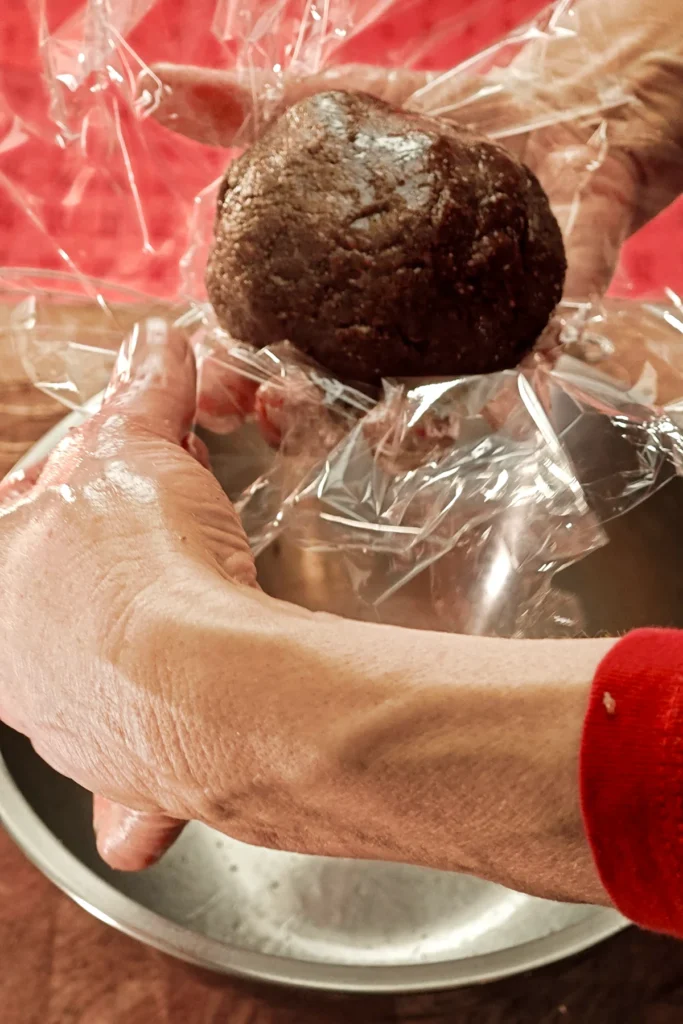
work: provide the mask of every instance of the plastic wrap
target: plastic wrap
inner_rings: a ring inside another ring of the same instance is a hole
[[[345,597],[318,603],[349,614],[465,632],[507,635],[569,634],[581,630],[581,609],[552,585],[556,572],[606,543],[605,524],[643,500],[682,470],[683,450],[683,306],[667,280],[652,300],[620,298],[634,292],[627,267],[620,266],[611,298],[586,286],[586,301],[562,304],[533,354],[517,370],[449,381],[386,381],[380,393],[359,391],[305,361],[287,344],[256,352],[220,330],[206,301],[203,279],[220,176],[231,158],[289,98],[291,83],[312,79],[373,89],[377,72],[349,71],[347,62],[372,52],[374,64],[394,67],[393,90],[409,108],[474,125],[512,148],[537,171],[550,193],[572,259],[585,205],[614,170],[608,115],[633,101],[616,71],[577,92],[571,104],[554,100],[554,68],[592,59],[591,45],[582,33],[581,4],[561,0],[501,41],[450,67],[447,54],[463,56],[463,25],[482,17],[485,5],[472,3],[402,45],[381,47],[387,28],[419,5],[401,0],[213,0],[195,7],[185,40],[181,24],[170,51],[163,31],[168,4],[95,0],[58,19],[47,0],[34,4],[45,97],[28,133],[53,147],[59,170],[51,192],[25,188],[17,175],[2,177],[6,199],[21,208],[40,241],[36,269],[1,268],[0,288],[19,356],[36,385],[71,409],[94,406],[106,383],[120,344],[137,320],[160,315],[181,325],[191,336],[199,361],[198,429],[208,432],[217,472],[236,502],[257,555],[279,544],[302,553],[291,572],[312,555],[335,567]],[[169,94],[153,61],[168,58],[230,71],[246,100],[228,152],[174,135],[155,120]],[[5,90],[2,129],[6,153],[20,149],[16,133],[28,130]],[[293,578],[287,595],[315,606]],[[108,236],[107,256],[96,260],[104,233]],[[72,242],[80,218],[80,243]]]

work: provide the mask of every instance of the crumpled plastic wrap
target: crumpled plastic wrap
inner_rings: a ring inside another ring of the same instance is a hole
[[[0,268],[0,288],[19,355],[35,384],[71,409],[92,408],[105,386],[120,343],[138,319],[161,316],[180,325],[192,339],[200,365],[198,429],[208,431],[217,473],[236,502],[255,552],[289,551],[281,566],[291,577],[284,596],[351,615],[482,635],[572,635],[582,630],[581,608],[554,586],[555,573],[606,543],[605,524],[649,497],[683,468],[683,303],[666,283],[652,301],[596,297],[561,305],[535,351],[518,370],[453,380],[386,381],[378,394],[356,389],[303,360],[287,343],[257,352],[220,330],[206,301],[203,278],[220,175],[234,153],[179,140],[152,119],[164,90],[150,63],[165,52],[134,45],[141,23],[162,13],[161,1],[92,0],[53,26],[47,0],[36,1],[46,98],[40,131],[51,135],[62,175],[48,199],[9,186],[43,240],[60,254],[63,270]],[[422,83],[405,101],[409,107],[477,126],[530,160],[553,133],[589,127],[574,191],[556,212],[568,240],[587,185],[611,155],[604,114],[631,101],[618,80],[603,79],[573,107],[558,109],[550,103],[546,54],[580,38],[580,5],[562,0],[499,43]],[[245,144],[283,101],[286,76],[314,76],[348,63],[379,23],[413,4],[393,0],[217,0],[198,6],[186,47],[175,46],[176,59],[232,69],[254,96],[234,145]],[[97,246],[100,231],[111,230],[106,207],[125,208],[127,231],[105,281],[86,253],[60,245],[66,221],[85,216],[84,194],[99,188],[103,198],[87,228]],[[462,32],[463,14],[434,22],[432,33],[390,52],[372,51],[375,64],[428,68]],[[184,218],[163,217],[164,197],[186,197],[195,196]],[[620,295],[630,292],[624,267],[616,277]],[[142,290],[132,290],[130,267],[138,267]],[[22,130],[16,116],[4,133]],[[332,572],[335,597],[327,600]]]

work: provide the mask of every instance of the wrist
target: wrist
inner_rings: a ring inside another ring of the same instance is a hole
[[[372,826],[393,858],[433,867],[464,871],[547,897],[605,902],[584,831],[579,798],[579,754],[583,724],[595,669],[614,641],[513,641],[412,631],[357,623],[344,623],[336,642],[346,647],[344,683],[348,691],[362,692],[354,713],[337,708],[335,731],[324,740],[344,797],[353,803],[355,824],[367,833]]]

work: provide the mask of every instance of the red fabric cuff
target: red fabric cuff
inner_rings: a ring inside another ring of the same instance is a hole
[[[597,669],[584,729],[581,754],[581,796],[585,827],[602,882],[617,908],[627,917],[646,928],[683,937],[683,631],[656,629],[635,630],[616,643]]]

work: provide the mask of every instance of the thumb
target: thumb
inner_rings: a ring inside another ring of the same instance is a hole
[[[93,801],[93,822],[98,851],[103,860],[113,869],[123,871],[137,871],[149,867],[158,861],[180,835],[186,823],[162,813],[141,812],[132,810],[95,794]]]
[[[537,174],[546,190],[564,236],[568,266],[564,295],[568,299],[586,299],[606,292],[611,282],[618,261],[621,248],[631,230],[637,186],[629,163],[609,153],[602,152],[592,142],[552,149],[536,167]]]
[[[137,324],[120,349],[102,410],[105,417],[118,412],[135,420],[151,432],[178,443],[182,443],[194,421],[196,409],[196,373],[194,355],[185,334],[160,318],[150,318]]]
[[[363,91],[399,106],[436,76],[430,73],[408,70],[393,70],[367,65],[345,65],[306,77],[286,73],[279,77],[260,71],[250,71],[246,77],[238,72],[159,63],[144,71],[137,83],[138,109],[173,131],[205,144],[225,147],[246,145],[251,141],[261,119],[268,116],[267,104],[272,104],[272,110],[289,106],[306,97],[325,90],[354,90]]]

